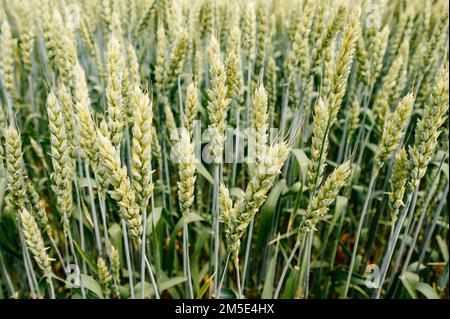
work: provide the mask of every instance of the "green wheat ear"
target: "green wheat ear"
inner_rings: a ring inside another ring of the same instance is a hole
[[[447,116],[449,105],[449,85],[448,66],[444,65],[440,69],[438,73],[435,85],[432,92],[430,100],[424,111],[423,117],[418,121],[415,133],[415,138],[413,146],[409,146],[408,153],[409,157],[408,166],[409,175],[408,186],[408,190],[413,190],[418,187],[420,181],[425,174],[429,163],[434,152],[437,146],[438,138],[442,131],[441,127],[444,123]]]
[[[148,201],[153,191],[153,184],[151,180],[152,171],[151,164],[152,121],[153,117],[152,108],[148,95],[142,92],[139,86],[137,84],[132,91],[131,105],[134,110],[133,119],[133,127],[132,131],[133,135],[132,140],[131,161],[132,183],[136,196],[137,203],[142,207],[147,206]]]
[[[41,233],[35,220],[33,216],[24,208],[20,213],[20,219],[26,243],[28,248],[32,254],[38,266],[43,272],[47,280],[51,280],[53,276],[53,272],[51,266],[51,260],[48,255]]]
[[[436,299],[448,296],[448,286],[440,252],[448,239],[449,78],[448,69],[448,27],[449,7],[446,0],[421,1],[241,0],[0,0],[0,298],[96,298],[228,298],[235,292],[237,298],[417,298],[421,294]],[[379,287],[374,291],[360,286],[364,266],[369,263],[381,265]],[[71,287],[69,278],[75,264],[80,272],[80,287]],[[403,289],[407,279],[420,275],[420,283],[411,289]]]
[[[314,196],[303,220],[301,231],[303,233],[308,233],[314,230],[318,222],[327,214],[329,207],[334,201],[341,188],[345,185],[351,171],[349,160],[336,168],[327,178],[322,186],[318,190],[315,196]]]
[[[100,155],[101,160],[106,170],[107,182],[112,185],[113,189],[109,193],[118,203],[120,208],[119,212],[121,217],[125,220],[129,228],[130,235],[134,238],[139,241],[143,230],[142,227],[142,217],[139,212],[139,209],[136,203],[135,194],[131,186],[127,173],[126,167],[122,166],[120,162],[119,155],[109,138],[104,136],[101,132],[97,131],[96,141]]]
[[[16,211],[20,211],[25,207],[26,185],[27,172],[24,163],[22,155],[22,142],[19,133],[15,127],[4,128],[3,132],[5,139],[4,145],[6,169],[7,186],[8,192],[8,202]]]
[[[414,98],[412,93],[409,93],[401,100],[396,108],[388,117],[383,129],[383,133],[378,150],[375,156],[375,172],[378,172],[385,162],[398,147],[398,145],[403,135],[403,133],[409,122],[411,114],[413,108]]]

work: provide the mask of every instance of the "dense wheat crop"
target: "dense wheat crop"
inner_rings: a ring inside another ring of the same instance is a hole
[[[449,178],[448,110],[449,104],[448,52],[449,10],[447,1],[327,0],[0,0],[0,298],[448,298]]]

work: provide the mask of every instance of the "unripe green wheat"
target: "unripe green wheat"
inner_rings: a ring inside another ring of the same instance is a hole
[[[350,162],[347,161],[335,169],[327,178],[316,194],[313,198],[309,207],[308,208],[302,224],[301,233],[308,233],[315,229],[318,222],[327,214],[329,207],[334,201],[341,188],[345,185],[346,181],[350,174]]]
[[[53,272],[51,266],[51,260],[48,255],[41,233],[36,222],[33,217],[26,209],[22,209],[20,213],[20,219],[26,243],[28,248],[32,254],[39,268],[43,271],[44,275],[49,282],[53,276]]]

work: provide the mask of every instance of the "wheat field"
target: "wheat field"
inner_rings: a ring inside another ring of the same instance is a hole
[[[448,298],[449,282],[449,167],[448,118],[449,96],[449,6],[446,0],[421,1],[353,0],[343,1],[317,0],[0,0],[0,299],[190,298],[238,299],[281,298],[285,299]]]

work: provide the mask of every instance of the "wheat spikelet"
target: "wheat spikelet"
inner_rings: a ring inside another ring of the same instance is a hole
[[[164,27],[161,23],[160,25],[159,23],[157,33],[157,43],[158,43],[156,56],[155,71],[155,86],[158,93],[162,94],[165,88],[164,87],[165,83],[164,82],[165,78],[166,64],[166,39]]]
[[[26,189],[30,206],[32,209],[32,213],[37,222],[41,229],[45,231],[47,235],[51,235],[52,230],[48,218],[46,211],[45,213],[45,208],[42,202],[39,197],[39,195],[35,188],[34,184],[29,180],[26,183]]]
[[[103,135],[100,131],[97,131],[97,141],[99,153],[106,170],[107,181],[113,186],[113,190],[109,192],[112,198],[114,198],[118,203],[120,207],[120,215],[125,221],[129,228],[129,232],[132,237],[139,241],[142,233],[142,218],[139,213],[139,210],[136,204],[135,195],[131,187],[130,182],[127,176],[127,171],[125,166],[121,166],[119,155],[117,151],[112,144],[111,140]]]
[[[403,206],[403,199],[408,175],[407,166],[408,162],[406,148],[402,148],[401,150],[397,152],[393,166],[392,174],[390,180],[391,190],[389,194],[389,202],[391,209],[391,219],[394,224],[397,219],[397,217],[400,207]]]
[[[228,48],[225,63],[226,75],[227,97],[229,99],[236,98],[240,102],[241,98],[243,85],[242,62],[241,58],[240,41],[241,34],[240,30],[238,26],[233,26],[230,35],[228,39]]]
[[[92,34],[92,27],[88,24],[88,19],[84,18],[80,20],[80,36],[82,40],[84,45],[91,56],[96,57],[97,55],[95,44]]]
[[[74,69],[74,98],[76,114],[76,123],[80,138],[79,140],[83,158],[88,159],[93,163],[95,144],[95,124],[92,118],[91,111],[90,112],[91,103],[86,81],[85,73],[82,67],[78,63]]]
[[[260,162],[262,157],[266,151],[266,147],[268,139],[268,129],[269,125],[268,121],[267,104],[267,93],[262,84],[256,90],[254,95],[253,102],[252,122],[255,138],[255,153],[257,162]]]
[[[155,8],[154,3],[149,3],[151,4],[148,4],[143,13],[135,29],[135,36],[138,37],[149,27],[149,24],[151,20],[152,16],[155,12]]]
[[[348,78],[354,54],[356,41],[357,41],[357,30],[359,25],[358,14],[358,10],[355,9],[350,15],[348,24],[347,24],[343,40],[337,58],[336,65],[331,86],[331,96],[329,100],[330,106],[331,123],[334,123],[336,119],[341,106],[342,100],[348,84]]]
[[[401,84],[399,82],[402,72],[402,66],[405,57],[401,55],[394,61],[387,74],[384,79],[382,87],[379,92],[376,98],[373,108],[374,113],[378,116],[378,122],[381,128],[384,124],[388,113],[390,108],[389,107],[396,98],[396,91]]]
[[[58,87],[56,93],[61,105],[61,110],[64,118],[64,122],[66,130],[68,137],[68,145],[71,150],[71,156],[77,148],[77,142],[76,138],[74,118],[75,114],[73,104],[72,97],[67,90],[65,85],[61,82]]]
[[[14,79],[14,64],[14,52],[16,44],[11,32],[10,25],[6,19],[1,26],[1,40],[2,66],[0,75],[3,79],[5,89],[10,95],[14,94],[14,86],[15,88]]]
[[[23,24],[27,26],[22,28],[19,36],[20,38],[20,44],[22,51],[22,59],[26,73],[29,74],[31,73],[32,67],[33,54],[36,36],[36,26],[33,20],[32,10],[31,6],[27,6],[23,9],[25,9],[25,15]]]
[[[220,220],[225,225],[224,230],[226,240],[227,250],[231,253],[238,254],[235,252],[239,250],[240,240],[236,241],[233,233],[234,229],[234,225],[238,224],[236,217],[235,211],[233,208],[233,203],[229,194],[228,188],[222,183],[220,184],[219,193]]]
[[[163,100],[164,113],[166,122],[165,123],[168,134],[170,139],[176,141],[178,138],[177,130],[177,126],[174,115],[170,106],[169,101],[165,96]]]
[[[448,32],[449,9],[448,6],[440,9],[443,9],[436,18],[436,21],[433,27],[425,52],[423,59],[418,67],[422,69],[423,75],[422,84],[418,93],[417,100],[419,105],[425,104],[432,91],[432,85],[433,81],[431,81],[436,66],[439,58],[436,52],[440,52],[439,47],[445,45]],[[423,71],[423,66],[425,67]]]
[[[324,28],[326,25],[325,19],[326,17],[326,5],[323,0],[316,4],[316,6],[314,15],[314,19],[311,27],[310,38],[310,45],[313,46],[315,45],[323,33]]]
[[[328,135],[327,128],[330,115],[330,111],[328,105],[320,98],[314,109],[313,132],[311,144],[311,151],[310,160],[308,166],[308,187],[310,191],[313,191],[316,185],[320,185],[322,181],[322,177],[324,169],[328,146]]]
[[[126,14],[121,15],[126,17],[126,21],[128,21],[129,25],[128,27],[130,31],[133,30],[135,30],[137,22],[138,10],[138,3],[137,3],[134,1],[128,1],[128,3],[126,3],[127,7]]]
[[[137,84],[134,88],[132,95],[132,106],[134,110],[133,119],[134,124],[132,129],[133,135],[132,139],[131,160],[132,183],[136,196],[136,200],[139,206],[145,207],[153,190],[153,185],[151,182],[152,169],[151,171],[151,152],[152,130],[152,120],[153,116],[151,103],[147,95],[142,92]]]
[[[389,27],[385,26],[382,30],[377,32],[373,46],[370,51],[372,52],[370,57],[371,61],[371,73],[369,78],[371,82],[370,85],[374,83],[378,77],[382,69],[383,65],[383,58],[384,58],[388,43]]]
[[[102,257],[98,257],[97,262],[98,271],[98,275],[101,287],[103,292],[106,297],[109,297],[110,293],[110,286],[112,279],[112,277],[107,266],[105,261]]]
[[[230,25],[230,6],[229,6],[225,3],[220,3],[215,7],[217,8],[216,12],[217,12],[218,23],[217,23],[220,27],[220,36],[218,37],[221,41],[226,39],[229,33]]]
[[[52,32],[53,40],[52,38],[53,43],[51,46],[52,50],[53,50],[55,66],[60,73],[62,81],[70,81],[72,77],[72,67],[76,64],[77,58],[76,49],[72,34],[70,30],[65,26],[62,16],[58,10],[54,10],[53,15]],[[58,41],[58,37],[62,37],[62,39]],[[67,85],[71,83],[66,82]]]
[[[108,126],[111,134],[111,138],[114,146],[117,147],[121,144],[122,136],[125,126],[125,117],[122,92],[123,74],[122,75],[123,67],[123,58],[119,43],[114,34],[112,34],[108,46],[108,80],[106,92],[108,103]]]
[[[295,36],[297,29],[298,24],[301,16],[300,13],[301,3],[300,5],[299,0],[293,0],[293,6],[291,11],[290,12],[288,30],[287,29],[288,39],[292,41],[295,37]]]
[[[194,83],[195,82],[190,82],[186,90],[186,99],[184,115],[183,124],[184,128],[186,128],[191,137],[194,129],[194,123],[197,117],[199,100],[198,93],[198,89]]]
[[[390,44],[388,48],[388,56],[395,56],[402,42],[402,38],[408,33],[408,25],[411,25],[412,20],[411,17],[412,13],[412,9],[408,7],[406,14],[400,15],[399,20],[398,19],[395,29],[391,30],[391,35]]]
[[[40,12],[39,16],[43,17],[42,19],[40,27],[45,46],[48,63],[53,67],[55,66],[55,57],[57,50],[57,45],[55,41],[56,38],[55,33],[56,28],[53,16],[52,8],[50,4],[50,0],[43,0],[40,7]]]
[[[212,134],[211,139],[211,152],[216,161],[222,156],[225,138],[224,133],[226,123],[226,119],[230,100],[226,98],[227,94],[226,78],[224,66],[221,60],[219,44],[214,36],[212,36],[209,45],[210,65],[211,87],[208,91],[208,114],[210,122],[209,128],[210,128]]]
[[[112,245],[110,250],[111,260],[112,278],[116,286],[117,285],[120,283],[120,256],[118,251],[116,247]]]
[[[111,0],[101,0],[101,11],[102,25],[103,36],[106,38],[108,36],[110,29],[110,27],[112,16]]]
[[[362,27],[361,24],[358,30],[358,38],[356,43],[355,52],[355,60],[357,61],[358,75],[358,79],[367,87],[369,86],[370,76],[370,62],[363,35]]]
[[[186,30],[183,29],[177,33],[177,38],[166,67],[166,71],[165,75],[166,77],[164,81],[165,83],[165,89],[168,90],[176,83],[177,79],[180,74],[182,70],[187,56],[188,48],[188,36]]]
[[[179,182],[177,182],[178,188],[178,195],[180,203],[180,207],[183,214],[187,214],[194,201],[195,182],[196,178],[195,173],[195,161],[194,148],[191,143],[189,133],[183,129],[180,135],[178,151]]]
[[[67,218],[70,219],[73,207],[72,192],[72,183],[73,169],[70,157],[70,152],[68,146],[68,137],[64,123],[63,113],[54,93],[50,92],[48,95],[46,104],[48,117],[51,147],[51,154],[54,174],[52,175],[53,183],[52,188],[56,195],[57,205],[60,212],[63,215],[67,214]],[[65,222],[63,227],[67,227]]]
[[[253,63],[255,53],[256,33],[255,35],[256,29],[256,21],[255,6],[254,1],[248,1],[244,6],[243,12],[242,25],[242,38],[244,46],[244,55],[247,60],[249,64]]]
[[[335,35],[340,32],[342,28],[345,21],[345,18],[347,14],[347,7],[344,5],[340,5],[336,13],[324,32],[321,36],[319,40],[317,45],[315,46],[311,55],[312,56],[311,63],[312,66],[311,69],[312,72],[316,72],[320,64],[323,57],[324,49],[328,47]]]
[[[230,218],[230,222],[224,227],[229,228],[225,231],[228,235],[227,242],[232,244],[227,247],[228,252],[232,254],[233,260],[237,261],[240,244],[240,240],[248,226],[252,218],[257,212],[266,199],[267,194],[272,187],[290,151],[289,146],[284,142],[279,143],[269,147],[264,157],[262,157],[254,176],[249,183],[246,189],[244,197],[236,203],[233,209],[236,218]]]
[[[448,88],[449,84],[448,71],[448,66],[442,66],[439,71],[429,104],[425,108],[423,116],[419,121],[416,128],[414,146],[409,146],[408,153],[409,157],[408,166],[409,175],[408,186],[408,190],[413,190],[418,187],[421,179],[426,172],[429,163],[436,147],[441,127],[444,124],[449,105],[449,93]]]
[[[4,133],[5,141],[4,145],[5,153],[6,173],[9,202],[17,212],[24,208],[26,191],[26,182],[27,174],[22,155],[22,144],[19,132],[12,126],[4,129]]]
[[[265,61],[267,41],[268,31],[268,25],[267,2],[264,0],[258,1],[256,8],[256,47],[255,52],[256,50],[255,59],[255,76],[258,76],[259,71],[264,67]]]
[[[380,145],[375,156],[374,162],[375,162],[374,170],[377,173],[384,163],[392,154],[397,148],[407,124],[408,125],[410,116],[413,108],[414,98],[412,93],[408,93],[400,102],[393,113],[388,118],[383,130],[383,134],[381,138]]]
[[[124,44],[120,41],[122,41],[124,32],[122,26],[122,24],[120,18],[121,17],[120,10],[119,8],[113,8],[113,11],[111,17],[111,21],[110,25],[109,34],[113,34],[117,39],[121,45]]]
[[[290,94],[289,99],[290,105],[297,106],[300,99],[300,93],[297,87],[297,73],[299,69],[303,82],[306,82],[310,68],[309,45],[309,41],[308,37],[312,21],[313,8],[312,1],[307,1],[305,5],[304,11],[298,21],[295,30],[295,36],[293,40],[291,49],[286,59],[285,63],[287,82],[289,85],[289,90]]]
[[[140,85],[141,83],[140,71],[138,59],[136,52],[131,43],[130,43],[127,48],[127,56],[129,60],[128,63],[130,71],[131,79],[131,83],[133,84],[129,85],[134,89],[135,85]]]
[[[348,115],[347,115],[349,120],[348,125],[348,137],[351,138],[354,132],[358,129],[359,125],[359,116],[361,111],[360,104],[355,98],[351,104],[348,110]]]
[[[315,227],[320,220],[327,214],[329,207],[334,201],[341,188],[345,185],[346,181],[350,174],[350,162],[347,161],[336,168],[325,181],[323,185],[319,189],[310,204],[304,217],[301,229],[301,233],[308,233],[315,229]]]
[[[24,208],[20,213],[20,219],[25,240],[28,248],[32,254],[38,266],[43,272],[48,281],[50,281],[53,275],[51,267],[51,260],[47,253],[47,249],[44,244],[43,238],[36,222],[31,214]]]
[[[333,75],[335,67],[335,52],[336,48],[334,43],[333,41],[326,49],[324,56],[324,64],[322,80],[322,94],[323,96],[327,96],[330,94],[333,77]]]

